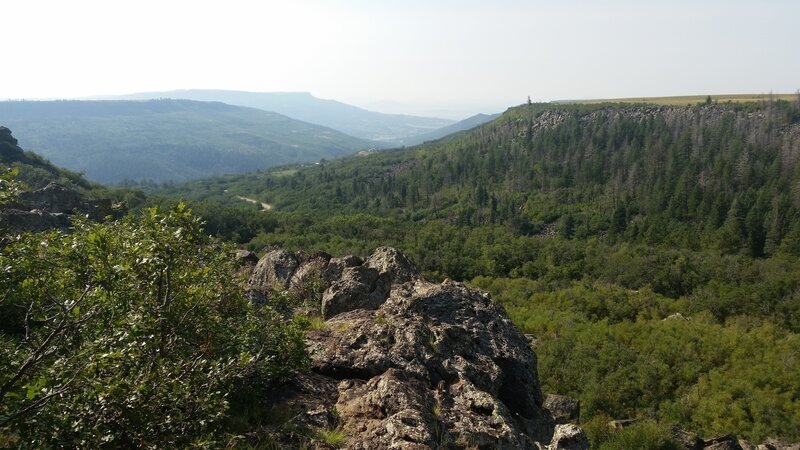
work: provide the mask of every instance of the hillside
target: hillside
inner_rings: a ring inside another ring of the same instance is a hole
[[[12,132],[8,127],[0,126],[0,170],[14,169],[18,172],[16,178],[20,181],[25,183],[29,188],[36,189],[43,187],[49,183],[54,182],[80,189],[88,189],[95,187],[79,174],[54,165],[40,156],[32,152],[25,152],[18,144],[18,140],[12,136]]]
[[[352,136],[380,142],[387,146],[399,146],[411,142],[421,142],[415,137],[452,124],[452,120],[407,115],[378,113],[333,100],[320,99],[304,92],[253,92],[214,90],[180,90],[172,91],[140,93],[110,97],[119,100],[134,100],[166,98],[221,102],[234,105],[256,108],[281,114],[300,120],[328,127]]]
[[[502,114],[483,114],[481,113],[452,124],[427,133],[421,134],[405,140],[405,145],[416,145],[428,141],[439,139],[448,136],[452,134],[471,129],[498,118]]]
[[[800,204],[796,194],[800,179],[800,103],[777,101],[683,106],[601,104],[593,105],[525,105],[513,108],[494,121],[452,138],[411,148],[355,156],[314,167],[283,167],[267,173],[195,181],[161,193],[201,202],[212,232],[233,237],[255,249],[274,244],[285,248],[363,254],[378,245],[393,245],[410,255],[429,279],[460,279],[488,291],[507,308],[513,321],[535,339],[544,390],[579,397],[587,431],[595,447],[609,437],[602,431],[609,420],[632,417],[666,426],[676,423],[706,435],[732,433],[756,441],[773,435],[798,440],[800,431],[796,349],[800,338],[800,313],[796,294],[800,288]],[[252,211],[227,224],[213,217],[226,217],[237,195],[273,204],[271,211]]]
[[[38,101],[0,102],[0,122],[13,129],[22,147],[34,151],[68,169],[84,173],[90,180],[106,183],[115,183],[125,180],[173,181],[256,170],[283,164],[333,158],[371,147],[371,143],[325,128],[296,120],[274,113],[217,103],[176,100],[152,101]]]

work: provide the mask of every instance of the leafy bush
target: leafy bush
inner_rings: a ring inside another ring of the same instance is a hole
[[[102,224],[77,221],[73,234],[48,233],[15,237],[0,253],[0,360],[0,436],[23,447],[180,447],[212,444],[223,435],[231,400],[242,390],[282,380],[307,362],[300,327],[286,322],[268,307],[256,308],[244,298],[230,247],[213,242],[201,230],[200,223],[182,204],[165,215],[150,209],[140,217]]]

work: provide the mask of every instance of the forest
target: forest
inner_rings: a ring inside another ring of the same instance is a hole
[[[528,104],[513,108],[489,124],[416,147],[360,155],[310,166],[289,166],[253,174],[194,181],[150,193],[149,204],[168,206],[183,198],[205,219],[207,231],[258,251],[270,246],[345,254],[365,254],[378,245],[394,245],[411,255],[430,280],[456,279],[486,290],[505,306],[518,326],[535,337],[544,390],[574,396],[583,402],[583,420],[594,445],[613,448],[613,437],[602,431],[610,419],[639,418],[642,429],[679,424],[702,434],[731,433],[755,441],[770,436],[800,440],[798,333],[800,329],[800,216],[800,99],[746,103],[706,103],[684,106],[604,104],[577,105]],[[273,204],[271,212],[232,199],[235,194]]]

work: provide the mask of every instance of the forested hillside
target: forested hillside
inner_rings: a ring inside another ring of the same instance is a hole
[[[800,421],[798,333],[800,329],[800,216],[800,100],[754,103],[707,104],[684,107],[633,105],[525,105],[508,110],[502,117],[471,132],[415,148],[362,155],[309,168],[287,167],[261,174],[196,181],[173,189],[167,194],[195,201],[208,221],[207,229],[257,248],[276,244],[295,249],[323,249],[336,253],[364,253],[376,245],[394,245],[412,255],[429,277],[466,280],[493,293],[507,308],[518,325],[536,337],[544,391],[578,396],[583,402],[587,428],[596,446],[611,438],[600,427],[611,418],[635,417],[664,424],[678,423],[702,433],[735,433],[753,440],[775,435],[800,440]],[[234,204],[234,194],[272,204],[271,212]]]
[[[22,147],[35,152],[70,170],[82,172],[92,181],[107,183],[117,183],[126,180],[172,181],[257,170],[277,165],[338,157],[372,147],[371,143],[330,129],[264,111],[219,103],[170,100],[148,101],[16,101],[0,102],[0,122],[14,131]]]
[[[221,102],[232,105],[243,106],[282,114],[292,118],[332,128],[349,135],[378,142],[388,146],[403,145],[406,141],[423,142],[415,137],[450,125],[453,121],[445,119],[397,114],[388,114],[371,111],[337,101],[318,98],[306,92],[256,92],[193,89],[172,91],[139,93],[110,97],[116,100],[135,100],[168,98],[201,101]]]

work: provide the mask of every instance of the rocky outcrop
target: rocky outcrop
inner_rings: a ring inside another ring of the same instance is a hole
[[[703,449],[714,450],[743,450],[741,446],[735,436],[731,435],[724,435],[710,438],[705,440]]]
[[[304,257],[279,250],[268,252],[259,262],[249,285],[291,291],[311,278],[326,287],[317,310],[327,319],[307,335],[312,372],[276,390],[278,407],[291,411],[294,426],[315,429],[335,427],[344,434],[343,449],[425,449],[432,448],[527,449],[588,449],[586,437],[577,425],[557,425],[545,406],[537,374],[537,359],[525,338],[513,325],[501,306],[494,303],[487,295],[455,282],[436,284],[425,281],[408,258],[394,248],[383,247],[364,260],[357,258]],[[276,430],[276,439],[290,447],[293,437]],[[313,387],[303,381],[313,377]]]
[[[704,446],[704,440],[697,435],[681,428],[677,426],[673,426],[670,433],[673,440],[686,450],[701,450]]]
[[[87,203],[81,194],[64,186],[51,182],[41,189],[21,193],[19,197],[20,202],[27,205],[34,205],[41,209],[46,210],[51,213],[62,213],[71,214],[81,209],[87,209]]]
[[[569,423],[578,424],[580,413],[580,401],[574,398],[562,395],[548,394],[545,399],[544,406],[550,413],[553,417],[556,424],[565,424]]]
[[[16,202],[0,209],[0,229],[7,230],[11,232],[39,232],[51,229],[60,229],[66,231],[70,227],[69,217],[75,214],[84,214],[92,220],[100,221],[109,216],[119,217],[124,211],[113,207],[111,201],[107,199],[92,201],[87,200],[81,193],[52,181],[43,188],[37,190],[22,192]]]
[[[62,213],[51,213],[38,209],[29,210],[14,208],[0,209],[0,232],[9,232],[13,233],[28,232],[40,232],[53,229],[67,230],[69,226],[69,219],[67,215]]]
[[[22,152],[22,149],[18,145],[18,141],[12,135],[11,130],[4,126],[0,126],[0,149],[5,150]]]
[[[557,425],[551,442],[547,449],[550,450],[589,450],[589,445],[588,440],[585,434],[581,428],[574,424],[560,424],[562,425]]]

